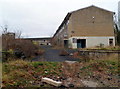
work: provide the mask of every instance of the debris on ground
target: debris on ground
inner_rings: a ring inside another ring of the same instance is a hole
[[[41,81],[49,84],[54,86],[58,87],[62,85],[62,82],[58,81],[56,81],[52,79],[45,77],[41,79]]]
[[[66,63],[71,64],[78,62],[76,61],[65,61]]]
[[[109,60],[91,60],[88,62],[81,61],[81,62],[72,61],[58,62],[31,62],[20,60],[15,61],[11,61],[7,63],[3,63],[3,79],[2,84],[4,87],[11,86],[28,87],[26,86],[43,87],[58,87],[62,88],[83,87],[118,87],[120,82],[119,80],[120,78],[118,74],[119,73],[118,68],[118,60],[114,60],[113,59]],[[59,84],[50,84],[52,83],[51,81],[54,81],[58,83]],[[50,78],[46,81],[48,82],[43,83],[43,80],[44,82],[46,78]],[[52,80],[48,83],[49,79],[51,79]],[[60,83],[58,82],[59,80],[60,82]],[[27,82],[24,82],[25,81]]]
[[[98,84],[97,83],[92,81],[87,81],[85,80],[81,82],[87,87],[97,87]]]
[[[71,56],[73,56],[73,53],[68,54]]]

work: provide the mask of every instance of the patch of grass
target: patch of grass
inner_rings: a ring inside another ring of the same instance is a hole
[[[39,66],[43,66],[43,63],[41,62],[33,62],[32,65],[36,68]]]
[[[83,70],[91,68],[93,66],[88,65],[90,66],[85,66],[80,69],[81,70]]]
[[[20,60],[5,62],[4,62],[2,66],[3,68],[2,72],[3,74],[3,87],[14,86],[18,86],[23,87],[21,86],[28,87],[28,86],[35,87],[39,85],[37,84],[41,82],[40,81],[41,77],[46,77],[55,78],[59,77],[63,75],[64,78],[65,72],[66,70],[67,72],[73,74],[71,73],[75,70],[73,69],[79,69],[77,70],[76,70],[74,76],[78,74],[83,78],[86,76],[99,76],[100,73],[101,74],[108,76],[107,74],[117,75],[119,71],[118,70],[118,62],[117,58],[116,60],[108,59],[110,60],[91,60],[88,62],[79,62],[75,65],[70,65],[70,67],[69,69],[68,65],[64,65],[66,66],[65,71],[63,67],[63,63],[57,62],[32,62]],[[70,69],[71,67],[71,69],[69,72],[68,70]],[[101,76],[103,75],[100,75]]]
[[[107,73],[112,73],[114,75],[118,74],[119,70],[118,69],[118,60],[116,60],[118,59],[114,60],[110,59],[112,60],[91,60],[88,62],[84,62],[84,64],[80,69],[81,73],[80,71],[80,74],[87,75],[88,75],[92,72],[96,72],[97,71],[101,73],[104,72],[105,73],[109,72]]]
[[[25,71],[27,67],[28,69],[28,65],[30,68],[30,62],[21,60],[18,60],[14,61],[10,61],[6,63],[3,63],[3,71],[7,73],[11,72],[11,71],[19,69],[17,70],[21,69],[24,69]]]
[[[3,63],[3,71],[2,69],[3,73],[2,71],[3,75],[2,79],[3,81],[3,86],[28,86],[30,85],[26,83],[28,82],[30,82],[28,81],[33,80],[32,75],[28,73],[30,72],[27,71],[28,66],[30,69],[31,66],[29,62],[27,61],[19,60],[15,60],[17,61],[10,61],[6,63]]]
[[[1,81],[2,83],[2,62],[0,60],[0,83]],[[1,86],[1,82],[0,84],[0,88]]]
[[[29,81],[32,81],[34,79],[33,76],[26,71],[22,70],[13,70],[15,71],[11,71],[10,73],[3,75],[3,83],[7,86],[29,86],[29,84],[30,86]]]
[[[44,76],[42,77],[46,76],[46,77],[52,74],[53,76],[56,75],[60,75],[61,72],[58,70],[61,68],[61,64],[57,62],[32,62],[20,60],[17,60],[15,61],[4,62],[3,65],[3,69],[2,71],[3,75],[2,80],[3,78],[3,87],[6,86],[4,87],[13,86],[21,86],[19,87],[24,86],[24,87],[33,86],[37,86],[39,85],[34,85],[33,83],[38,81],[39,82],[41,76]],[[32,83],[30,82],[33,81]]]
[[[60,75],[61,71],[60,72],[61,64],[58,62],[45,62],[44,65],[43,70],[44,70],[43,74],[44,76],[48,75],[52,75],[50,74],[55,75]]]
[[[111,46],[107,46],[109,47],[103,47],[105,48],[101,47],[103,48],[99,47],[89,48],[86,49],[88,50],[92,49],[93,50],[120,50],[120,46],[113,46],[115,47]]]

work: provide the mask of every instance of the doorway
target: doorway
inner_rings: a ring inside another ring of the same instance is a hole
[[[68,40],[64,40],[64,47],[67,48],[68,48]]]
[[[86,46],[86,39],[77,39],[77,48],[85,48]]]
[[[109,39],[109,46],[113,46],[113,39]]]

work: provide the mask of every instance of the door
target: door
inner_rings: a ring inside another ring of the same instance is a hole
[[[79,38],[77,41],[77,48],[82,48],[81,44],[81,40]]]
[[[85,48],[86,46],[86,39],[77,39],[77,48]]]

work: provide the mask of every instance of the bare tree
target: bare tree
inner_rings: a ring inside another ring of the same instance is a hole
[[[8,60],[9,56],[10,58],[11,56],[12,55],[12,57],[14,57],[17,55],[14,54],[14,56],[13,55],[13,54],[12,54],[10,54],[10,50],[11,50],[15,53],[16,53],[16,50],[19,51],[19,52],[21,56],[25,55],[26,57],[30,57],[34,56],[36,52],[40,52],[38,51],[39,47],[33,44],[32,41],[23,39],[20,39],[22,34],[23,33],[19,30],[15,30],[13,34],[13,32],[9,32],[8,30],[8,26],[6,25],[3,27],[1,25],[2,30],[3,28],[2,40],[2,45],[3,45],[2,49],[4,52],[4,58],[3,58],[5,61]],[[16,39],[15,37],[16,35]]]
[[[15,35],[16,38],[21,38],[22,33],[23,32],[19,30],[16,30],[14,31]]]
[[[1,26],[1,27],[3,31],[3,34],[6,34],[8,31],[8,25],[3,26],[5,27]]]

